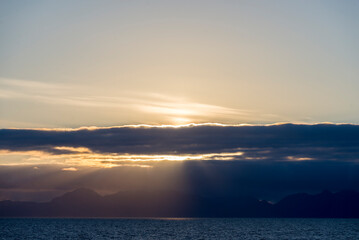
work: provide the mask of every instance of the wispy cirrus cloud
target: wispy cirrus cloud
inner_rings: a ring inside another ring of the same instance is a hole
[[[0,98],[7,99],[25,99],[30,102],[35,102],[45,104],[57,105],[70,107],[91,108],[96,108],[102,112],[104,108],[111,112],[120,111],[144,116],[145,122],[175,124],[197,123],[210,122],[242,122],[254,120],[258,121],[267,121],[270,119],[280,120],[280,117],[272,114],[260,113],[252,110],[244,109],[237,109],[213,104],[203,103],[180,97],[148,92],[120,92],[120,94],[114,94],[98,95],[96,89],[86,86],[72,84],[50,83],[46,83],[34,81],[0,78]]]

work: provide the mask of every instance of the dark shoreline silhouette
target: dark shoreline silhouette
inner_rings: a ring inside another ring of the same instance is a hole
[[[102,196],[89,189],[82,188],[67,193],[48,202],[43,203],[33,202],[21,202],[8,200],[0,201],[0,217],[210,217],[275,217],[279,218],[283,217],[290,218],[359,218],[359,192],[353,191],[342,191],[335,193],[324,191],[319,194],[313,195],[302,193],[287,196],[275,204],[245,196],[201,196],[193,194],[189,194],[173,191],[160,191],[156,192],[134,191],[119,192],[111,195]]]

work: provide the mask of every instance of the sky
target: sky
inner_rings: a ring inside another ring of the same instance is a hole
[[[106,126],[129,124],[177,124],[215,122],[234,124],[243,123],[306,122],[343,122],[358,123],[358,63],[359,49],[356,43],[358,38],[359,6],[358,1],[108,1],[38,1],[20,1],[1,1],[0,35],[0,69],[1,125],[6,128]]]
[[[277,1],[156,1],[73,0],[55,1],[2,0],[0,4],[0,174],[0,199],[33,200],[46,200],[62,192],[79,187],[87,187],[106,193],[130,188],[149,189],[163,188],[209,192],[242,193],[270,199],[277,199],[285,194],[302,191],[338,190],[359,188],[357,154],[359,150],[359,67],[359,1]]]

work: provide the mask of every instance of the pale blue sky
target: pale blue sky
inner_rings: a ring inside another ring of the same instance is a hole
[[[92,125],[103,126],[144,123],[149,124],[179,124],[193,122],[252,123],[297,122],[344,122],[359,123],[359,46],[359,1],[99,1],[8,1],[2,0],[0,6],[0,127],[75,127]]]

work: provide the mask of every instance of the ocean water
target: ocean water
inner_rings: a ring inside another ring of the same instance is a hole
[[[38,218],[30,219],[28,218],[24,219],[2,218],[0,221],[0,239],[47,239],[149,239],[261,239],[355,239],[359,239],[359,219],[251,219],[240,218],[238,219],[96,219],[42,219]]]

